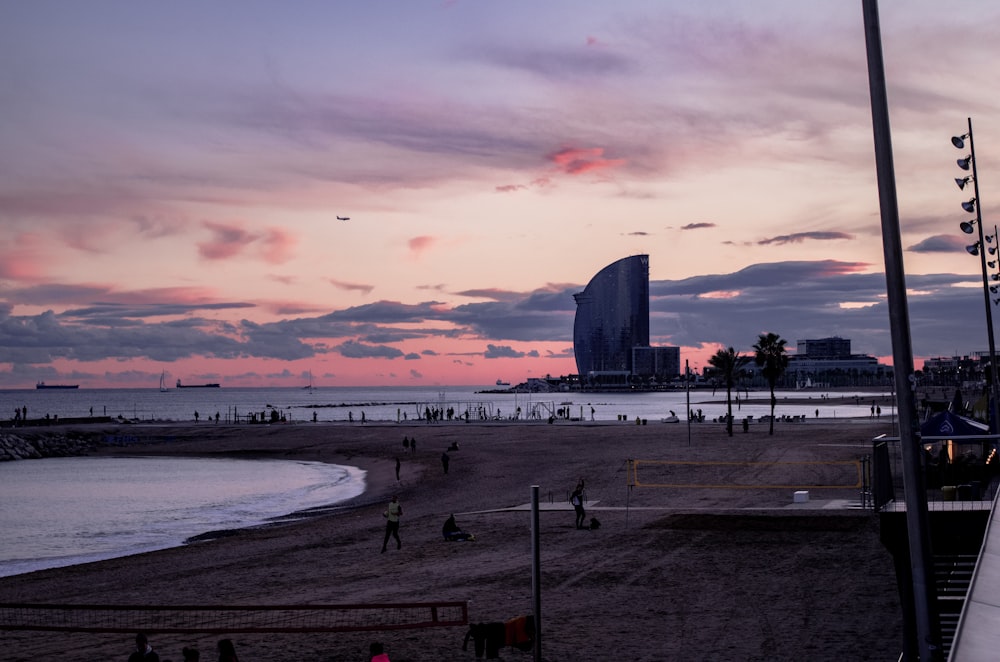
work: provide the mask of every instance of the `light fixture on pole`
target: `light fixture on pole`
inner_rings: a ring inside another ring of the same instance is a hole
[[[954,180],[961,190],[971,181],[974,188],[974,197],[960,205],[965,212],[977,214],[974,219],[960,223],[960,228],[963,233],[970,234],[978,230],[978,241],[966,247],[967,252],[980,258],[982,274],[989,353],[989,382],[987,390],[990,432],[995,434],[1000,422],[1000,403],[998,403],[998,387],[999,387],[992,313],[987,256],[996,254],[996,246],[986,246],[995,239],[995,235],[984,235],[982,220],[980,196],[971,118],[968,118],[968,132],[964,135],[952,137],[951,142],[958,149],[965,149],[968,140],[969,156],[957,161],[957,165],[963,170],[972,170],[972,175]]]

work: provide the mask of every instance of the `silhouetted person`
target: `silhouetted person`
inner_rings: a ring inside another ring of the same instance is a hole
[[[370,644],[369,650],[371,657],[369,662],[391,662],[388,656],[384,651],[383,645],[379,642],[374,642]]]
[[[217,646],[219,654],[218,662],[238,662],[238,659],[233,642],[229,639],[223,639],[218,642]]]
[[[587,528],[583,526],[586,516],[583,493],[584,487],[584,480],[581,478],[571,496],[570,501],[574,508],[576,513],[576,528],[580,529]]]
[[[159,662],[160,659],[158,655],[152,648],[148,641],[147,636],[143,633],[137,633],[135,639],[135,651],[128,657],[128,662]]]
[[[398,455],[395,459],[395,469],[396,479],[398,483],[400,480],[400,473],[401,463],[399,458]]]
[[[474,536],[463,531],[457,524],[453,513],[445,522],[442,528],[442,532],[443,536],[446,541],[458,541],[475,540]]]
[[[441,461],[444,473],[447,475],[449,470],[450,457],[447,451],[444,451],[441,456]]]
[[[401,549],[401,541],[399,535],[399,522],[403,512],[397,496],[393,495],[391,500],[383,514],[386,519],[386,526],[383,544],[381,551],[385,552],[390,537],[394,537],[397,544],[397,549]]]
[[[182,650],[183,662],[200,662],[200,653],[197,648],[184,647]]]

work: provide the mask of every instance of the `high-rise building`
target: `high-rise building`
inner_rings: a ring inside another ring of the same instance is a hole
[[[574,295],[577,306],[574,328],[574,349],[578,372],[582,380],[610,382],[618,379],[627,383],[633,374],[633,347],[649,347],[649,255],[636,255],[616,261],[598,272],[581,292]]]
[[[835,336],[821,339],[809,339],[797,341],[797,356],[807,356],[814,359],[838,359],[851,357],[851,340]]]

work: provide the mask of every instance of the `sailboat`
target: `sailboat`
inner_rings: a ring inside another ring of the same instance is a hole
[[[307,386],[303,387],[303,389],[308,390],[312,393],[313,387],[313,382],[311,370],[308,372],[309,376],[309,382]]]
[[[166,385],[165,370],[161,374],[159,384],[159,392],[168,392]]]

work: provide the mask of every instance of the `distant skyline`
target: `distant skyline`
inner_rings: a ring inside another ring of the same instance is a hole
[[[480,385],[573,373],[573,296],[604,266],[629,255],[650,255],[651,344],[680,346],[681,360],[700,370],[720,346],[748,353],[759,333],[776,332],[788,341],[833,336],[851,338],[853,350],[892,363],[861,4],[836,0],[684,3],[667,0],[487,2],[170,2],[40,0],[0,4],[0,348],[0,388],[32,387],[39,380],[95,387],[156,387],[160,379],[256,386],[315,385]],[[1000,114],[994,93],[1000,62],[1000,7],[984,1],[879,3],[915,360],[987,350],[980,262],[964,250],[975,238],[958,229],[970,192],[954,185],[960,152],[949,143],[973,117],[985,227],[991,235],[1000,205]]]

